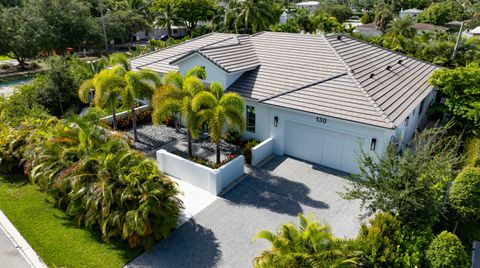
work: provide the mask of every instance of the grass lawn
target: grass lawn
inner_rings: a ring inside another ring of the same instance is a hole
[[[109,245],[102,242],[99,234],[93,233],[87,230],[76,228],[62,210],[54,208],[52,204],[46,200],[47,196],[45,193],[38,191],[36,186],[30,183],[22,176],[0,176],[0,208],[37,253],[49,267],[67,267],[71,268],[84,267],[121,267],[141,253],[142,249],[131,249],[125,244]]]
[[[4,56],[0,55],[0,61],[6,60],[10,60],[13,59],[7,56]]]

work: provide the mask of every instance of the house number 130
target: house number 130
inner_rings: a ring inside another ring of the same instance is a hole
[[[322,117],[316,117],[316,121],[319,123],[327,124],[325,123],[327,123],[327,119]]]

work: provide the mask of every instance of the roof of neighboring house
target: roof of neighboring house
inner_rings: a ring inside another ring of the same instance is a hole
[[[150,68],[162,72],[176,69],[176,66],[165,67],[172,62],[178,62],[194,53],[199,53],[225,70],[246,70],[241,77],[229,87],[228,91],[236,92],[247,98],[253,99],[266,104],[387,128],[396,128],[432,90],[428,79],[437,66],[418,60],[342,35],[330,35],[326,36],[284,33],[264,32],[255,35],[247,36],[240,36],[220,34],[212,34],[132,60],[133,68]]]
[[[432,31],[436,30],[440,31],[444,31],[448,30],[448,28],[440,26],[430,24],[422,23],[413,23],[410,27],[416,30],[423,31]],[[373,23],[367,23],[369,24],[364,24],[356,26],[356,28],[361,29],[377,29],[377,26]]]
[[[480,34],[480,26],[477,27],[469,31],[470,34]]]
[[[315,6],[319,5],[319,1],[305,1],[307,2],[301,2],[294,5],[298,6]]]
[[[400,11],[400,13],[419,13],[423,12],[423,10],[419,10],[419,9],[414,8],[412,9],[408,9]]]

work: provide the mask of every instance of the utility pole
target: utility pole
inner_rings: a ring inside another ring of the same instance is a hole
[[[99,2],[99,6],[101,15],[101,19],[103,31],[104,39],[106,53],[107,55],[109,54],[108,50],[109,52],[107,37],[105,23],[103,11],[103,1],[101,0]]]
[[[464,21],[462,21],[459,32],[457,38],[456,43],[454,49],[454,51],[451,58],[452,62],[455,59],[460,42],[461,37],[463,29],[464,23]]]

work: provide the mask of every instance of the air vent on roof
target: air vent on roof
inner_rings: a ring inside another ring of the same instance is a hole
[[[339,34],[337,37],[337,40],[341,40],[342,38],[341,34],[340,36]]]
[[[402,64],[403,62],[403,60],[398,60],[398,64]]]
[[[375,75],[373,72],[371,75],[370,73],[370,78],[373,79]]]
[[[388,65],[386,68],[386,70],[391,71],[391,69],[392,67]]]

